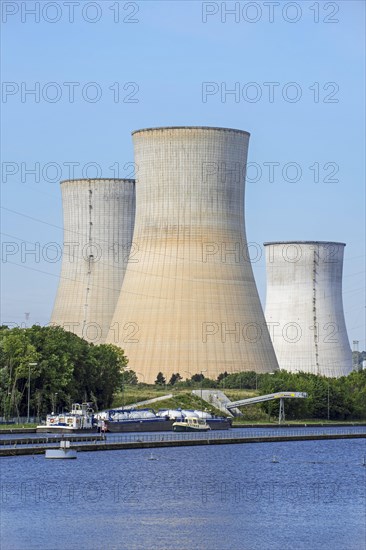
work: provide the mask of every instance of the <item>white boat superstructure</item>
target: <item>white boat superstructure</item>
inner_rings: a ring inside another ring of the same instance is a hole
[[[37,432],[69,433],[81,431],[92,431],[96,429],[94,419],[94,412],[88,403],[74,403],[72,407],[71,411],[67,413],[55,414],[54,413],[47,415],[45,425],[39,425],[36,429]]]
[[[177,421],[173,423],[173,431],[180,432],[205,432],[211,429],[207,423],[205,419],[192,416],[188,416],[182,421]]]

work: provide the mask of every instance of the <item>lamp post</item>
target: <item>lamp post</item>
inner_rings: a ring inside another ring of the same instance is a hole
[[[57,398],[58,394],[56,391],[54,394],[54,413],[57,414]]]
[[[140,377],[141,375],[142,379],[142,383],[145,384],[145,378],[143,374],[139,372],[136,372],[136,374]],[[140,388],[142,391],[141,385],[141,381],[140,383],[138,379],[138,382],[137,387],[138,389],[140,384]]]
[[[184,370],[185,373],[189,374],[189,375],[191,379],[191,372],[189,371]],[[189,380],[188,377],[187,380]]]
[[[330,419],[330,382],[328,378],[328,384],[327,401],[327,416],[328,422]]]
[[[201,375],[201,381],[200,379],[201,387],[201,401],[202,399],[202,393],[203,377],[203,373],[208,371],[207,370],[207,369],[203,370],[200,371]]]
[[[270,401],[268,401],[268,418],[270,423],[271,413],[271,406],[272,402]],[[271,375],[275,375],[275,373],[273,372],[271,372],[267,374]]]
[[[11,392],[8,387],[8,393],[7,410],[6,419],[7,421],[9,416],[10,418],[11,408],[12,401],[11,398]]]
[[[27,416],[27,423],[29,423],[30,419],[30,368],[31,366],[35,366],[39,363],[33,362],[32,363],[28,363],[28,389]]]
[[[123,377],[122,394],[122,401],[123,409],[125,406],[125,372],[131,368],[127,366],[124,369],[123,373]]]

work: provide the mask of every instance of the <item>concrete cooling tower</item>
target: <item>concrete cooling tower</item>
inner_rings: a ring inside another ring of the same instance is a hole
[[[344,244],[335,242],[303,241],[299,242],[276,242],[266,243],[267,291],[265,315],[280,368],[293,372],[301,371],[329,377],[337,377],[350,374],[352,367],[352,354],[346,331],[342,299],[342,277]]]
[[[246,242],[244,219],[244,183],[249,134],[243,131],[219,128],[193,127],[142,129],[133,133],[138,178],[136,200],[136,221],[133,240],[135,248],[134,258],[129,262],[108,341],[122,347],[129,359],[129,364],[144,382],[153,382],[160,370],[168,380],[172,373],[179,373],[184,378],[204,371],[204,376],[214,378],[220,373],[252,370],[269,373],[278,367],[254,280]]]
[[[135,211],[135,180],[125,179],[80,179],[61,182],[64,219],[64,245],[62,266],[59,286],[50,324],[58,325],[96,344],[104,343],[108,333],[123,280],[132,241]]]

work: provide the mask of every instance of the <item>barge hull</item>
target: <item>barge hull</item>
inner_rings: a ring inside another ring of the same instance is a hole
[[[97,427],[91,428],[69,428],[65,426],[42,426],[36,428],[36,433],[58,433],[62,434],[73,433],[96,433],[97,431]]]
[[[135,420],[127,421],[106,421],[105,422],[108,432],[115,433],[128,432],[150,432],[173,431],[173,424],[177,420],[168,420],[156,421],[158,420],[146,421]],[[227,421],[219,419],[208,419],[207,422],[212,430],[228,430],[231,426],[230,421]]]

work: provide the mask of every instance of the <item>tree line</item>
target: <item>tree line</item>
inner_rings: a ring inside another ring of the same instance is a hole
[[[338,378],[329,378],[307,373],[292,373],[285,371],[278,371],[273,374],[259,374],[252,371],[246,371],[230,374],[224,371],[215,379],[206,378],[203,374],[194,374],[191,378],[183,380],[179,373],[173,374],[168,385],[178,388],[209,388],[245,390],[257,390],[257,393],[262,395],[284,391],[305,392],[309,395],[307,399],[286,400],[286,418],[318,419],[343,420],[355,420],[366,419],[366,370],[355,370],[348,375]],[[270,411],[274,415],[278,414],[279,403],[273,402],[268,402],[257,405],[267,412]],[[159,373],[155,383],[158,387],[166,383],[163,373]]]
[[[29,407],[31,416],[43,416],[52,411],[70,410],[73,402],[87,401],[92,402],[96,410],[111,407],[114,394],[122,389],[123,385],[139,383],[135,372],[125,369],[129,361],[120,348],[109,344],[94,345],[77,336],[58,327],[42,327],[35,325],[28,329],[0,327],[0,416],[8,418],[15,416],[26,416],[28,408],[28,387],[30,391]],[[327,378],[306,373],[290,373],[282,370],[272,374],[259,374],[249,371],[230,374],[224,371],[215,379],[206,378],[202,372],[185,379],[178,373],[172,374],[168,382],[162,372],[157,373],[154,387],[195,388],[257,390],[258,395],[283,391],[308,392],[308,399],[287,400],[286,405],[286,418],[313,418],[339,420],[366,419],[366,370],[356,370],[346,377]],[[271,413],[276,414],[278,403],[264,403],[259,406],[266,411],[271,407]],[[359,363],[366,357],[366,352],[360,352]]]
[[[79,337],[58,327],[42,327],[35,325],[28,329],[0,327],[0,416],[8,418],[15,416],[26,416],[28,408],[28,386],[30,390],[29,402],[30,416],[41,416],[53,411],[70,410],[72,403],[86,401],[93,403],[95,410],[112,406],[114,392],[122,388],[124,371],[128,361],[121,349],[110,344],[94,345]]]

